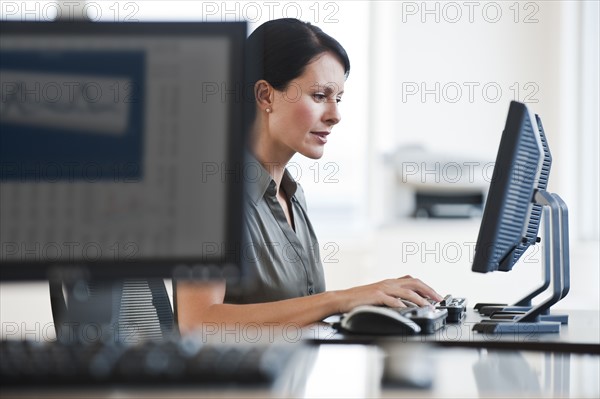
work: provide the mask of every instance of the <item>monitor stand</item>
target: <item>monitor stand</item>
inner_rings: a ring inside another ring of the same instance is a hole
[[[481,316],[488,316],[492,319],[505,320],[510,320],[529,311],[533,308],[532,300],[546,290],[550,286],[551,280],[551,264],[550,260],[552,255],[550,245],[544,245],[544,249],[542,265],[542,272],[543,280],[542,285],[521,299],[510,305],[503,303],[479,303],[475,304],[474,308]],[[540,314],[540,321],[556,321],[562,324],[568,324],[568,315],[554,314],[550,314],[549,309]],[[550,220],[549,210],[546,206],[543,210],[545,222],[543,232],[543,243],[550,243],[551,236],[549,224]],[[565,297],[569,289],[568,281],[567,284],[563,284],[563,288],[561,298]],[[539,238],[537,242],[541,242]]]
[[[491,318],[474,325],[472,330],[483,333],[556,333],[560,331],[560,325],[568,322],[567,315],[550,315],[549,311],[552,306],[566,296],[570,288],[569,238],[568,231],[568,209],[565,203],[557,194],[549,193],[544,190],[535,190],[533,201],[543,206],[544,224],[544,239],[546,243],[544,254],[544,264],[545,280],[543,285],[519,301],[513,306],[503,309],[505,313],[494,313]],[[540,304],[532,307],[531,300],[546,289],[550,283],[550,276],[552,284],[552,295]],[[479,304],[480,309],[486,309]]]

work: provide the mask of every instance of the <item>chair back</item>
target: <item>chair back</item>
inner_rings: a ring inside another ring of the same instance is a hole
[[[176,332],[174,317],[169,297],[162,279],[129,279],[116,281],[76,281],[68,284],[59,280],[50,280],[50,296],[57,339],[61,341],[112,341],[124,344],[133,344],[148,340],[165,340],[171,338]]]

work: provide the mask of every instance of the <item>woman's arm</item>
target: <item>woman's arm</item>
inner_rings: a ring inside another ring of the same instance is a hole
[[[339,291],[330,291],[310,296],[265,303],[236,305],[223,303],[225,295],[225,283],[212,283],[178,282],[175,291],[179,326],[181,334],[188,333],[201,326],[202,323],[232,324],[237,323],[242,324],[255,323],[261,325],[294,323],[299,326],[305,326],[319,321],[333,314],[346,312],[357,306],[367,304],[404,307],[399,298],[403,298],[423,306],[428,304],[425,296],[439,301],[443,298],[420,280],[406,276],[398,279],[391,279],[372,284]]]

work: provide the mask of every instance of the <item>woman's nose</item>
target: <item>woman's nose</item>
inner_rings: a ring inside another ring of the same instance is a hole
[[[340,122],[341,118],[341,114],[339,111],[339,109],[337,101],[333,101],[328,103],[327,111],[324,115],[325,121],[330,125],[334,125]]]

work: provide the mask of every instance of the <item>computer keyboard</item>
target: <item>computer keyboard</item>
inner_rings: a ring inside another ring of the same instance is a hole
[[[401,300],[405,306],[392,308],[391,307],[366,305],[359,306],[340,316],[339,320],[331,321],[334,328],[343,332],[362,334],[385,335],[412,334],[432,334],[448,323],[459,323],[463,318],[466,311],[466,298],[455,298],[447,294],[440,302],[429,300],[430,305],[420,306],[408,300]]]
[[[452,295],[446,295],[443,300],[439,302],[431,301],[429,302],[437,309],[446,309],[448,313],[446,321],[448,323],[457,323],[461,321],[465,314],[467,302],[465,298],[460,298],[452,297]]]
[[[400,310],[401,313],[416,322],[421,328],[424,333],[431,333],[442,327],[446,323],[457,323],[462,320],[466,313],[466,307],[467,303],[466,298],[458,298],[448,294],[439,302],[428,298],[429,303],[434,307],[437,312],[428,311],[428,307],[409,306],[407,311]],[[441,319],[444,314],[443,322]]]
[[[5,388],[52,386],[61,387],[107,385],[197,385],[267,385],[273,382],[293,360],[302,346],[285,344],[277,345],[234,345],[216,344],[206,345],[194,340],[182,339],[178,341],[158,342],[148,342],[134,346],[107,344],[64,344],[57,342],[38,343],[34,342],[5,340],[0,343],[0,383]]]

